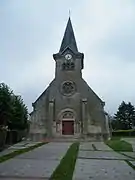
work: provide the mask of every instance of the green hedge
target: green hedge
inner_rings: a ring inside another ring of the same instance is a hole
[[[121,136],[124,137],[122,136],[130,137],[135,136],[135,130],[131,129],[132,130],[120,130],[114,131],[112,132],[112,136]]]

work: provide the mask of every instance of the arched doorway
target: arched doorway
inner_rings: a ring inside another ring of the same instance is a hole
[[[73,112],[68,110],[66,112],[65,110],[62,114],[62,135],[74,135],[74,128],[75,116]]]

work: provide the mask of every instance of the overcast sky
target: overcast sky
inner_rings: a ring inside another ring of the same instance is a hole
[[[68,0],[0,0],[0,81],[6,83],[13,89],[16,94],[20,94],[31,111],[32,107],[31,105],[45,89],[54,77],[55,63],[52,57],[53,53],[58,53],[69,15],[69,8],[71,11],[71,19],[79,51],[84,53],[84,64],[83,77],[102,100],[106,102],[105,108],[109,113],[114,114],[122,100],[131,101],[135,106],[135,22],[135,0],[77,0],[79,1]]]

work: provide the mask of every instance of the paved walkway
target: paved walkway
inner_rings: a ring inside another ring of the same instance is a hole
[[[101,180],[99,179],[108,180],[125,180],[129,179],[130,180],[134,180],[135,178],[135,172],[125,161],[125,160],[129,160],[133,165],[135,162],[132,158],[124,156],[124,155],[114,152],[114,151],[102,142],[89,142],[87,143],[81,143],[80,147],[73,177],[73,180]],[[96,150],[96,151],[93,150],[97,149]]]
[[[73,177],[73,180],[98,180],[102,179],[107,180],[135,180],[135,171],[124,161],[126,160],[130,161],[135,166],[135,159],[131,158],[134,157],[134,152],[130,152],[130,156],[126,156],[122,154],[115,152],[110,148],[102,142],[82,142],[80,145],[78,156]],[[33,151],[22,154],[0,164],[0,180],[33,180],[46,179],[48,180],[58,165],[59,165],[60,161],[67,151],[67,150],[72,143],[66,142],[53,142],[43,145],[33,150]],[[35,144],[30,143],[25,145],[24,142],[22,142],[9,148],[10,150],[21,148]],[[125,151],[124,153],[128,155]]]
[[[71,143],[57,143],[51,142],[53,143],[46,144],[37,148],[30,152],[17,156],[14,158],[9,160],[2,163],[0,163],[0,179],[3,180],[20,180],[18,179],[24,180],[25,178],[25,180],[29,179],[30,180],[49,179],[49,178],[60,162],[60,161],[65,154]]]
[[[39,142],[24,141],[23,141],[20,142],[15,144],[4,150],[0,152],[0,157],[7,154],[11,153],[17,150],[24,149],[35,145],[39,143]]]

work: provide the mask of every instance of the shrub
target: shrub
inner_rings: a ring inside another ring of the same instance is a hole
[[[122,136],[126,137],[130,137],[135,136],[135,130],[131,129],[129,130],[120,130],[114,131],[112,132],[112,136],[121,136],[124,137]]]

